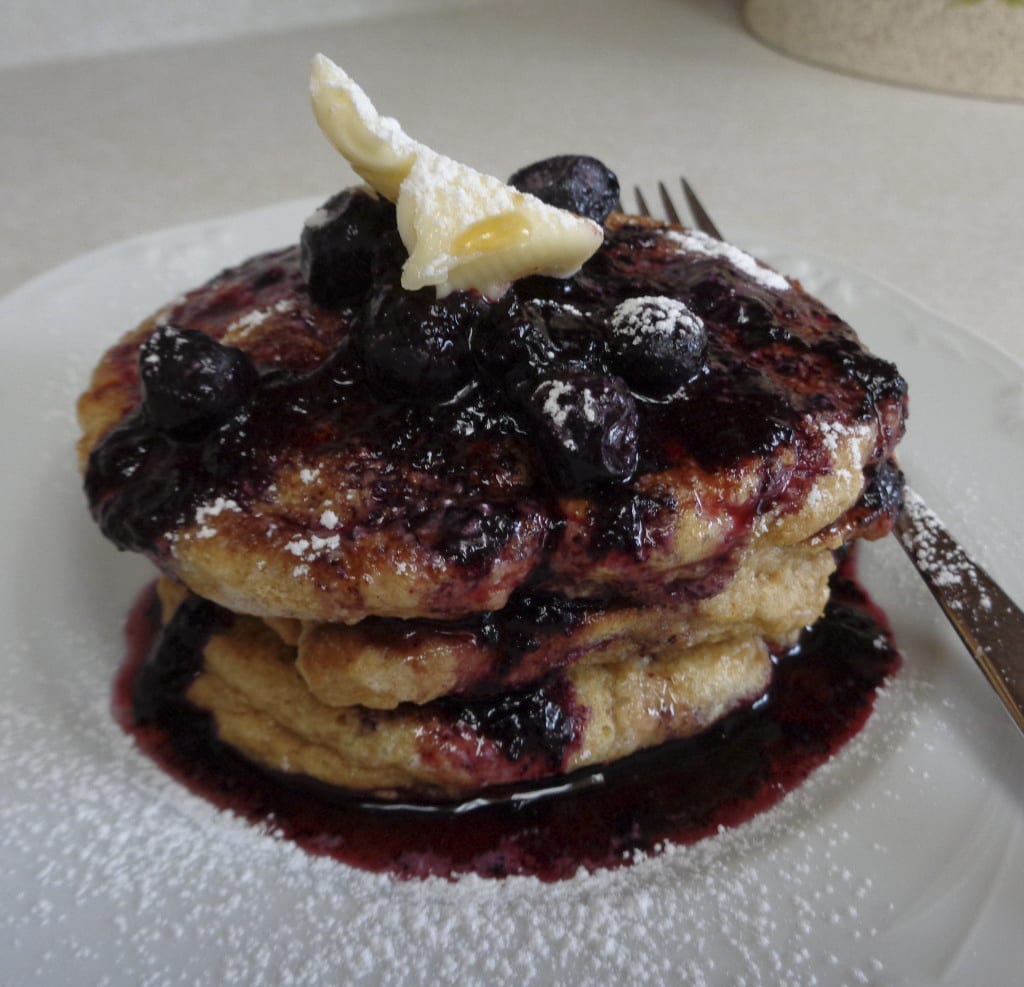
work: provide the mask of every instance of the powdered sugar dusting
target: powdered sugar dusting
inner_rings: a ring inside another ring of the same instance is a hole
[[[153,280],[138,317],[160,300],[168,266],[197,279],[211,268],[210,252],[191,230],[189,247],[160,244],[158,270],[137,272],[138,246],[125,250],[113,284],[93,266],[59,282],[65,321],[38,322],[43,292],[3,301],[28,346],[59,332],[38,405],[21,414],[36,441],[25,464],[32,483],[8,485],[5,507],[20,488],[41,496],[37,512],[48,524],[11,525],[0,709],[0,886],[5,890],[0,920],[4,985],[270,985],[358,984],[569,985],[646,981],[649,985],[919,984],[958,976],[983,984],[988,945],[998,943],[1002,960],[1018,961],[1022,948],[1001,934],[1017,910],[997,912],[995,906],[1019,900],[1020,826],[1020,771],[1010,724],[986,716],[977,696],[947,688],[961,681],[942,672],[965,656],[912,569],[891,546],[869,546],[894,556],[886,577],[912,653],[863,733],[782,805],[742,828],[618,873],[602,873],[549,887],[530,880],[401,883],[318,859],[191,796],[136,751],[110,718],[107,696],[121,649],[118,626],[144,564],[113,553],[89,532],[68,450],[74,398],[112,324],[125,324],[125,296]],[[851,274],[831,282],[875,333],[942,356],[940,368],[964,383],[959,427],[998,432],[1005,423],[989,404],[997,375],[967,336],[954,361],[940,318],[915,307],[906,318],[887,317],[882,304],[906,302],[891,289]],[[989,471],[934,470],[957,525],[998,550],[1021,540]],[[947,451],[949,416],[930,422],[920,407],[915,433]],[[964,444],[965,466],[976,466],[975,443]],[[1007,459],[1008,483],[1019,477],[1019,459]],[[37,366],[15,353],[14,370]],[[32,599],[49,603],[40,620]]]
[[[572,410],[572,403],[564,400],[572,396],[573,389],[569,382],[554,380],[550,386],[542,408],[543,414],[552,420],[559,430],[564,430],[566,422]],[[577,444],[567,432],[562,440],[565,446],[572,451],[577,450]],[[591,394],[591,404],[593,399]]]
[[[303,557],[310,548],[310,543],[308,539],[300,536],[296,536],[284,545],[284,550],[298,557]]]
[[[272,305],[264,309],[250,311],[232,322],[225,331],[225,336],[234,340],[243,339],[255,329],[262,325],[275,314],[287,314],[295,309],[295,302],[291,299],[281,299]]]
[[[752,256],[739,248],[714,238],[700,231],[679,231],[671,230],[666,233],[666,237],[677,244],[684,251],[727,260],[736,268],[767,288],[779,291],[786,290],[791,286],[786,278],[761,264]]]
[[[899,697],[883,694],[874,722],[842,754],[843,768],[828,764],[802,789],[765,815],[690,848],[674,847],[619,871],[585,874],[552,886],[530,879],[400,882],[306,854],[268,829],[251,826],[191,795],[138,752],[111,720],[105,702],[108,669],[99,664],[72,671],[71,690],[82,699],[59,721],[42,710],[6,710],[0,754],[6,777],[18,779],[0,804],[0,831],[6,834],[0,874],[13,893],[0,921],[6,940],[38,957],[20,983],[255,985],[263,984],[520,985],[639,982],[650,984],[815,984],[822,970],[835,970],[838,982],[877,981],[882,965],[872,946],[879,930],[860,916],[881,911],[871,870],[853,871],[847,860],[854,839],[844,825],[821,816],[818,809],[842,790],[847,770],[874,766],[877,749],[899,744],[915,705],[905,684]],[[99,926],[92,937],[66,932],[68,915],[90,914]],[[62,806],[58,819],[40,817],[38,806],[52,801],[57,792]],[[842,941],[858,944],[840,959]],[[884,867],[885,849],[877,849],[877,867]]]
[[[624,300],[614,309],[611,319],[612,329],[618,333],[626,333],[634,337],[671,336],[680,332],[698,334],[703,331],[703,321],[681,301],[667,296],[640,296]]]
[[[864,455],[875,430],[873,425],[865,422],[849,423],[833,420],[821,420],[814,425],[822,439],[823,445],[834,460],[845,451],[850,457],[850,466],[858,472],[864,467]],[[849,470],[844,467],[836,470],[838,474],[849,477]]]
[[[76,571],[71,587],[59,588],[46,621],[19,623],[4,647],[5,689],[0,691],[0,884],[6,893],[0,919],[5,964],[0,981],[14,985],[321,985],[569,985],[641,982],[652,985],[793,985],[921,983],[902,974],[941,947],[939,961],[993,924],[982,890],[966,922],[956,908],[965,889],[1007,886],[1019,853],[1019,806],[1007,825],[1011,772],[994,777],[986,765],[991,724],[973,719],[973,702],[930,683],[934,657],[916,655],[885,691],[865,730],[781,805],[741,827],[617,872],[604,872],[549,886],[532,879],[399,882],[317,858],[192,796],[138,752],[109,717],[108,690],[122,648],[117,625],[129,598],[117,588],[91,593],[84,562],[100,561],[121,588],[128,561],[98,547],[84,559],[77,481],[67,466],[61,498],[46,502],[47,516],[71,517],[37,556]],[[922,821],[966,832],[977,817],[983,839],[947,843],[953,866],[937,870]],[[900,588],[911,598],[919,581],[899,559]],[[935,900],[943,901],[942,940],[929,935]],[[40,490],[57,475],[56,456],[43,456]],[[58,552],[57,537],[75,531],[74,553]],[[1005,746],[992,753],[995,770],[1014,762]],[[909,823],[923,839],[912,841],[895,821]]]
[[[823,420],[816,425],[825,447],[830,453],[835,454],[843,441],[848,438],[851,433],[851,426],[841,421]],[[807,420],[812,423],[813,419],[809,416]]]
[[[989,593],[981,582],[978,569],[962,549],[949,538],[942,523],[915,491],[908,488],[905,492],[905,508],[914,524],[910,535],[913,545],[913,554],[918,567],[929,576],[937,588],[954,591],[947,596],[947,601],[954,610],[976,607],[986,611],[992,610],[993,604]]]
[[[173,530],[164,534],[173,547],[177,541],[204,540],[215,537],[219,530],[216,526],[209,523],[211,518],[217,518],[225,512],[239,513],[241,509],[235,500],[219,496],[209,504],[198,505],[194,514],[194,522],[198,527],[193,531],[183,531]]]
[[[311,532],[307,535],[294,535],[283,545],[284,551],[301,560],[303,564],[295,566],[292,570],[293,577],[300,578],[310,574],[310,564],[327,557],[339,549],[342,537],[338,534],[333,534],[323,537]],[[336,525],[338,518],[330,511],[326,511],[323,516],[332,516]]]
[[[304,228],[308,230],[315,230],[323,227],[332,219],[332,211],[319,206],[314,212],[309,215],[304,222]]]
[[[234,499],[218,496],[211,504],[201,505],[196,508],[195,515],[195,522],[201,525],[205,524],[208,519],[212,517],[218,517],[225,511],[238,513],[242,510]]]

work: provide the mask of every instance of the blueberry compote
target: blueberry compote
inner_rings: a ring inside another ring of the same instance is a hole
[[[563,494],[585,494],[596,506],[655,471],[698,469],[725,476],[733,467],[762,474],[749,503],[733,517],[739,544],[756,515],[797,506],[815,477],[831,468],[820,426],[877,423],[878,445],[866,467],[887,460],[904,427],[906,387],[893,366],[865,351],[847,325],[795,286],[782,292],[721,256],[691,250],[642,221],[611,215],[600,251],[571,279],[525,277],[495,301],[464,291],[438,299],[431,289],[408,293],[399,286],[404,253],[391,205],[357,188],[333,197],[306,226],[300,247],[260,256],[222,274],[169,309],[147,339],[135,334],[106,355],[105,378],[127,413],[93,448],[85,480],[91,507],[103,530],[118,546],[161,556],[176,528],[193,520],[197,506],[230,497],[242,509],[262,497],[288,466],[325,456],[348,465],[372,459],[384,477],[425,469],[450,488],[449,501],[516,518],[515,503],[543,504],[544,525],[558,538]],[[558,157],[519,174],[525,188],[553,182],[551,197],[604,218],[617,196],[617,184],[598,163]],[[486,552],[458,547],[450,561],[487,566]],[[495,479],[497,464],[515,463],[512,488]],[[450,540],[440,537],[435,548],[442,557]],[[596,530],[593,544],[613,542]]]
[[[91,397],[124,413],[89,454],[85,485],[94,517],[115,544],[165,560],[179,531],[222,497],[238,512],[276,510],[276,484],[310,462],[336,467],[336,489],[358,485],[368,506],[361,531],[397,524],[427,552],[430,570],[469,584],[486,575],[506,546],[543,542],[500,617],[468,606],[473,632],[492,640],[502,661],[527,668],[541,636],[614,599],[566,602],[553,594],[556,552],[585,529],[585,554],[633,571],[621,583],[628,588],[671,528],[677,495],[692,476],[711,476],[725,493],[700,505],[726,531],[725,552],[690,577],[665,584],[671,600],[710,595],[722,589],[758,515],[799,508],[816,478],[832,469],[829,447],[837,429],[869,423],[878,440],[863,466],[870,483],[844,534],[884,534],[899,506],[902,477],[890,461],[906,414],[906,385],[893,366],[867,353],[849,327],[795,285],[780,291],[753,267],[617,213],[618,181],[599,161],[562,156],[516,173],[516,185],[606,224],[603,246],[572,278],[525,277],[496,300],[473,293],[404,292],[399,285],[405,254],[390,205],[359,189],[336,195],[306,225],[300,246],[254,257],[189,294],[106,354]],[[304,846],[355,864],[407,876],[523,873],[553,879],[629,861],[633,851],[697,839],[772,804],[857,730],[896,657],[874,610],[849,578],[842,577],[825,618],[778,661],[769,694],[692,741],[673,743],[594,773],[558,779],[570,794],[531,791],[525,800],[497,788],[473,806],[377,806],[300,779],[269,776],[218,744],[208,720],[182,698],[200,666],[203,641],[234,618],[213,604],[192,597],[156,641],[152,605],[140,604],[132,620],[133,651],[118,680],[115,704],[120,721],[160,760],[195,789],[255,820],[269,819]],[[470,738],[483,738],[511,764],[531,759],[557,772],[586,715],[567,690],[523,681],[522,690],[494,699],[450,696],[436,703],[437,717]]]
[[[197,794],[256,823],[266,823],[311,852],[328,855],[353,866],[415,878],[476,873],[483,876],[532,875],[548,881],[572,877],[580,869],[614,868],[634,862],[636,853],[657,853],[666,843],[689,844],[770,808],[851,738],[867,720],[878,688],[900,663],[883,618],[856,583],[849,559],[834,579],[832,598],[825,615],[791,650],[776,655],[773,682],[759,702],[735,712],[695,739],[674,742],[606,767],[562,777],[551,789],[497,789],[467,804],[383,804],[366,801],[313,781],[263,771],[218,742],[209,718],[183,700],[183,691],[200,668],[203,641],[232,620],[228,612],[192,596],[165,631],[158,634],[157,605],[152,590],[142,596],[128,623],[129,654],[114,686],[114,715],[144,751]],[[470,715],[474,727],[518,747],[518,754],[556,753],[572,728],[572,698],[536,691],[514,700],[452,704],[452,717]]]

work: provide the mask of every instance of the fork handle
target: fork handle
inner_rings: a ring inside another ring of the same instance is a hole
[[[905,505],[896,522],[894,531],[899,541],[949,620],[1020,729],[1024,734],[1024,613],[986,572],[964,551],[918,494],[908,487],[905,494]]]

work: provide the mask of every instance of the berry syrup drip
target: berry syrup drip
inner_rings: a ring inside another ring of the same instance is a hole
[[[879,441],[869,465],[888,458],[904,427],[906,384],[892,365],[867,353],[849,327],[796,286],[777,291],[724,256],[709,256],[640,221],[607,214],[618,200],[618,182],[598,161],[566,157],[529,167],[513,177],[520,187],[606,222],[605,244],[574,278],[523,278],[495,302],[465,291],[438,300],[432,290],[406,292],[399,285],[404,254],[391,205],[352,188],[330,199],[306,226],[299,246],[257,257],[223,273],[164,312],[156,326],[111,350],[104,368],[129,413],[97,443],[89,459],[85,487],[100,527],[118,546],[160,555],[168,533],[194,520],[196,508],[224,496],[244,507],[262,497],[290,464],[375,461],[383,477],[420,470],[445,479],[456,504],[483,505],[486,520],[478,536],[443,540],[438,550],[459,565],[483,565],[533,510],[517,511],[517,504],[543,504],[552,531],[561,523],[558,497],[584,492],[596,506],[594,548],[612,552],[623,548],[621,504],[643,475],[669,469],[720,471],[752,464],[764,474],[760,492],[735,518],[739,539],[757,514],[798,505],[815,478],[832,467],[818,426],[877,421]],[[398,495],[391,488],[380,494],[383,512]]]
[[[716,833],[721,826],[736,826],[771,807],[856,734],[870,714],[877,689],[900,665],[884,618],[854,580],[849,560],[835,577],[827,613],[792,649],[777,656],[773,680],[765,696],[692,739],[673,742],[606,767],[563,777],[555,787],[492,790],[486,797],[461,805],[376,803],[359,800],[320,783],[261,770],[220,745],[209,718],[183,700],[183,690],[200,669],[203,641],[231,617],[215,606],[192,597],[165,631],[159,632],[155,596],[150,590],[141,598],[128,622],[129,652],[114,689],[114,714],[143,750],[197,794],[252,821],[267,824],[312,853],[328,855],[350,865],[405,878],[527,875],[550,881],[570,878],[582,867],[591,870],[629,865],[637,852],[655,854],[668,843],[689,844]],[[510,738],[522,748],[508,756],[540,756],[561,746],[568,728],[561,697],[537,693],[524,700],[452,704],[451,715],[504,742]]]
[[[584,623],[590,615],[603,609],[602,603],[585,599],[571,599],[559,594],[519,589],[513,592],[504,608],[494,611],[488,611],[457,620],[445,621],[421,619],[414,620],[368,617],[359,623],[360,630],[383,647],[398,636],[412,641],[420,632],[437,633],[470,638],[479,646],[491,646],[496,656],[496,671],[507,672],[519,665],[525,657],[543,646],[549,639],[564,636]]]

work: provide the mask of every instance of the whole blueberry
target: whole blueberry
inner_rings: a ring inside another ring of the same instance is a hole
[[[377,244],[382,235],[396,228],[394,205],[364,188],[357,187],[344,190],[328,200],[307,219],[300,236],[300,261],[302,273],[313,301],[325,306],[337,306],[361,294],[370,286],[371,266]]]
[[[643,296],[625,300],[615,308],[609,321],[607,343],[609,365],[637,393],[659,398],[671,393],[695,377],[704,365],[706,357],[707,335],[702,319],[681,301],[665,296]]]
[[[432,288],[410,293],[393,284],[380,286],[371,303],[367,321],[360,327],[357,342],[368,377],[395,394],[413,401],[425,402],[448,399],[467,383],[472,373],[469,339],[472,328],[487,312],[487,304],[480,295],[470,292],[455,292],[442,299],[437,299]]]
[[[200,438],[231,417],[248,401],[257,384],[258,375],[252,362],[244,352],[234,347],[224,345],[205,333],[165,324],[157,327],[143,343],[139,356],[144,408],[148,420],[157,428],[176,439],[189,440]]]
[[[550,376],[542,380],[525,395],[526,409],[534,423],[540,445],[556,483],[563,488],[576,489],[598,481],[627,480],[636,470],[638,459],[638,413],[635,401],[621,380],[601,374],[569,372]]]
[[[593,157],[578,155],[560,155],[540,161],[520,169],[510,177],[509,184],[519,190],[533,195],[551,205],[603,223],[609,213],[620,206],[620,187],[616,175],[601,162]]]

